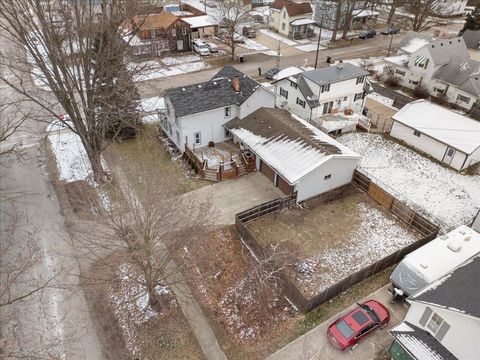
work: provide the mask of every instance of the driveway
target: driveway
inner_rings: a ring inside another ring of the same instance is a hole
[[[265,202],[284,196],[284,195],[279,189],[275,187],[269,179],[261,173],[254,172],[236,179],[224,181],[200,188],[184,195],[184,196],[199,199],[203,198],[211,200],[214,225],[227,225],[235,223],[235,214],[248,209]]]
[[[408,305],[406,302],[393,304],[390,302],[391,296],[388,290],[390,285],[386,285],[360,301],[361,302],[371,299],[379,301],[387,307],[390,312],[391,318],[387,327],[374,333],[372,336],[368,337],[354,349],[349,351],[341,352],[333,348],[328,342],[326,335],[327,327],[342,314],[336,315],[292,342],[269,357],[268,360],[311,360],[315,359],[330,360],[352,359],[359,360],[372,360],[379,351],[388,347],[393,340],[388,333],[388,330],[398,323],[403,320],[408,310]],[[353,304],[341,314],[346,313],[357,306]]]

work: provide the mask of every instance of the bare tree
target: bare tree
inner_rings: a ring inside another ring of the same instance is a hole
[[[225,28],[231,50],[232,59],[236,58],[235,57],[235,50],[237,45],[234,39],[239,35],[237,35],[240,30],[240,25],[245,19],[247,12],[244,5],[243,0],[219,0],[216,2],[217,6],[215,16],[216,20],[220,22]]]
[[[418,32],[422,32],[436,26],[443,25],[449,21],[447,20],[453,17],[451,13],[443,5],[443,4],[436,0],[414,0],[408,1],[402,3],[404,9],[408,14],[402,17],[408,29]]]
[[[101,153],[105,147],[105,134],[107,127],[106,116],[99,117],[96,112],[99,90],[102,84],[95,78],[99,68],[112,66],[112,56],[123,59],[128,45],[121,41],[102,42],[101,51],[93,51],[94,42],[98,40],[98,34],[116,34],[120,24],[134,13],[136,0],[111,0],[101,6],[97,1],[27,0],[2,0],[0,4],[0,28],[18,48],[1,58],[3,65],[13,68],[16,73],[29,74],[12,79],[0,74],[0,79],[18,93],[34,103],[54,117],[58,116],[59,106],[71,121],[65,124],[79,136],[91,163],[95,178],[100,182],[105,178],[101,162]],[[29,86],[30,70],[38,82],[42,83],[52,92],[52,96],[33,90]]]

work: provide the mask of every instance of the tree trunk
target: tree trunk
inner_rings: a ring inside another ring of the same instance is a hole
[[[396,11],[397,1],[398,0],[393,0],[388,16],[387,20],[387,24],[392,24],[392,21]]]
[[[94,180],[99,183],[104,183],[107,179],[103,167],[101,163],[101,152],[97,150],[93,149],[93,147],[85,141],[82,141],[84,147],[91,165],[92,170],[93,172]]]
[[[331,42],[335,42],[336,40],[336,36],[338,31],[341,15],[341,13],[342,1],[338,0],[340,1],[337,1],[337,6],[335,15],[334,28],[332,32],[332,35],[330,40]]]

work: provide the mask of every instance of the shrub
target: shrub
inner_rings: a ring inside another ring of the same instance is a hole
[[[420,85],[413,90],[413,94],[416,98],[421,99],[427,99],[430,95],[427,89],[424,87]]]
[[[390,87],[395,88],[399,86],[400,80],[398,77],[393,76],[389,76],[385,78],[385,84]]]

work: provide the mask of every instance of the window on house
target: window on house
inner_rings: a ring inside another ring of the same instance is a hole
[[[282,23],[282,30],[285,30],[286,24],[284,23]]]
[[[363,91],[362,93],[359,93],[355,94],[354,99],[354,101],[357,101],[363,99],[364,95]]]
[[[170,135],[174,134],[172,132],[172,126],[170,122],[168,122],[168,126]]]
[[[304,109],[305,107],[305,101],[304,101],[297,97],[296,101],[296,105],[297,104],[303,107]]]
[[[356,81],[356,84],[359,84],[364,82],[364,77],[362,76],[363,77],[358,77]]]
[[[187,28],[186,27],[182,27],[182,35],[186,35],[187,33]]]
[[[231,134],[229,130],[227,129],[225,129],[225,136],[226,138],[231,137]]]
[[[178,117],[175,117],[175,124],[178,125],[179,123]]]
[[[460,94],[458,94],[457,99],[459,101],[463,102],[467,104],[470,102],[470,98]]]
[[[401,70],[397,69],[396,68],[395,74],[402,75],[400,76],[404,76],[406,75],[406,71]]]
[[[296,89],[298,88],[297,84],[295,82],[291,81],[290,84],[290,86]]]
[[[224,110],[224,114],[225,118],[229,118],[231,115],[231,107],[229,106],[227,107],[225,107]]]
[[[194,144],[196,145],[200,145],[201,143],[201,132],[197,132],[195,133],[194,134]]]
[[[427,325],[427,328],[431,330],[433,334],[436,334],[442,324],[444,320],[436,313],[434,313]]]
[[[421,133],[419,131],[415,130],[414,129],[414,134],[413,132],[414,136],[420,137],[421,135]]]
[[[321,93],[325,92],[328,92],[330,89],[330,84],[325,84],[327,85],[323,85],[320,87],[320,91]]]
[[[287,91],[280,87],[280,96],[285,98],[288,99],[288,91]]]
[[[170,116],[170,109],[168,104],[166,104],[166,111],[168,116]]]
[[[409,83],[413,85],[418,85],[419,83],[419,81],[417,81],[409,80]]]
[[[347,101],[347,97],[346,95],[343,99],[344,103],[345,102]]]
[[[331,174],[327,174],[329,175],[324,176],[324,180],[327,180],[331,178]]]
[[[283,13],[283,17],[285,20],[286,16],[286,12]]]
[[[434,92],[442,93],[443,94],[445,93],[445,89],[442,89],[435,87],[433,89]]]
[[[175,131],[176,137],[176,142],[179,143],[180,143],[180,136],[178,131],[177,130]]]
[[[172,28],[172,32],[171,32],[173,37],[176,37],[176,28],[174,28],[176,27]]]

